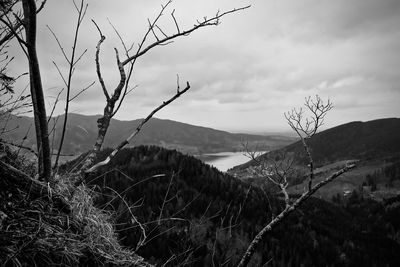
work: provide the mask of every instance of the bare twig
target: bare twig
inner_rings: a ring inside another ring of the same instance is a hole
[[[69,108],[70,98],[72,79],[74,67],[81,58],[85,53],[85,52],[75,61],[75,56],[80,27],[87,10],[87,3],[84,7],[84,0],[81,0],[80,5],[78,9],[78,14],[75,31],[74,38],[71,55],[70,60],[66,55],[57,37],[51,29],[49,28],[56,40],[66,60],[69,64],[68,78],[67,82],[63,79],[66,84],[67,93],[66,96],[64,116],[63,126],[61,132],[61,137],[59,145],[58,151],[53,168],[56,170],[58,166],[59,159],[62,149],[65,137],[66,128],[68,119],[68,114]]]
[[[316,134],[318,130],[323,124],[324,119],[328,111],[332,109],[332,104],[329,100],[325,104],[319,96],[314,100],[309,97],[305,99],[305,105],[312,117],[304,119],[304,111],[301,109],[294,109],[284,114],[289,125],[297,134],[300,138],[309,162],[308,166],[310,171],[308,181],[308,189],[298,198],[292,203],[287,189],[288,185],[288,178],[292,174],[293,168],[292,168],[294,160],[286,155],[284,151],[282,155],[276,155],[275,158],[281,158],[268,163],[264,161],[254,153],[247,152],[248,156],[262,168],[260,175],[265,177],[271,182],[278,187],[283,195],[285,206],[284,210],[275,218],[271,205],[272,218],[270,222],[259,232],[248,247],[246,252],[243,256],[238,266],[246,266],[254,252],[257,245],[264,237],[270,231],[294,210],[320,188],[346,172],[354,168],[353,164],[346,166],[339,171],[335,173],[313,186],[312,182],[314,178],[314,164],[309,147],[306,141]]]
[[[309,161],[309,182],[308,189],[310,190],[312,186],[312,182],[314,178],[314,162],[308,145],[306,141],[307,140],[312,137],[323,124],[326,113],[334,107],[328,98],[326,105],[323,101],[317,94],[315,100],[312,100],[309,96],[305,101],[305,105],[311,113],[311,119],[303,117],[304,113],[302,109],[293,109],[289,112],[283,113],[289,125],[297,134],[300,138]]]
[[[142,50],[140,48],[136,54],[128,58],[121,63],[124,65],[128,64],[131,61],[143,55],[153,48],[157,46],[165,44],[174,39],[181,36],[187,36],[197,29],[209,26],[214,26],[218,25],[221,18],[229,14],[248,9],[251,5],[239,8],[235,8],[231,10],[222,13],[218,13],[210,19],[204,18],[203,22],[198,21],[193,27],[187,30],[183,31],[178,31],[177,33],[164,38],[151,44]],[[159,15],[154,22],[148,31],[151,32],[151,30],[154,26],[164,10],[170,3],[170,0],[162,9]]]
[[[93,82],[89,84],[89,85],[82,89],[80,91],[70,98],[70,102],[74,100],[87,90],[95,84],[94,80]]]
[[[101,73],[99,59],[100,48],[106,37],[103,35],[99,27],[93,19],[92,20],[92,21],[96,27],[100,35],[100,39],[96,47],[95,61],[96,63],[96,71],[100,84],[102,88],[107,101],[109,101],[110,98],[108,93],[103,79]]]
[[[248,247],[246,251],[238,265],[238,267],[248,266],[247,265],[250,260],[251,256],[253,255],[257,245],[261,242],[266,234],[270,232],[279,224],[290,214],[297,208],[302,204],[320,188],[329,183],[338,177],[352,169],[355,168],[355,164],[351,164],[334,173],[330,176],[315,185],[309,190],[305,192],[292,204],[288,206],[276,217],[258,233]]]
[[[7,144],[5,145],[10,145],[18,148],[26,150],[33,154],[37,157],[38,157],[38,153],[36,151],[29,147],[25,146],[21,144],[16,144],[10,141],[5,141],[7,140],[0,139],[0,143]]]
[[[133,213],[130,206],[122,196],[116,191],[113,188],[109,187],[105,187],[108,189],[112,191],[119,197],[126,207],[132,219],[132,224],[136,224],[135,223],[140,227],[142,235],[138,243],[137,243],[135,251],[136,251],[146,243],[147,238],[146,231],[144,227],[139,221]]]
[[[190,85],[188,81],[184,90],[176,92],[178,93],[168,100],[163,102],[160,106],[155,109],[144,119],[141,122],[137,127],[136,129],[125,141],[121,142],[105,160],[100,162],[93,166],[85,172],[88,173],[93,172],[101,166],[108,164],[109,161],[124,147],[140,132],[145,123],[147,123],[154,115],[156,113],[163,108],[168,105],[190,89]]]
[[[176,19],[174,15],[175,9],[174,9],[171,14],[171,15],[173,19],[178,33],[180,33],[179,25],[178,24]]]
[[[47,121],[48,125],[53,115],[55,109],[59,101],[59,98],[64,89],[63,87],[58,93],[55,100],[53,104],[53,106]]]
[[[164,196],[164,198],[161,208],[158,218],[158,225],[162,224],[160,223],[165,204],[167,203],[167,199],[169,194],[170,188],[172,184],[173,179],[175,175],[174,171],[171,176],[171,178],[169,182],[167,190]]]

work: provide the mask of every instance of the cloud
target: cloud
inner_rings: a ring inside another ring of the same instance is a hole
[[[188,80],[192,87],[188,93],[161,112],[158,116],[196,124],[225,129],[252,129],[257,130],[286,128],[282,113],[303,103],[305,96],[318,94],[324,98],[330,97],[336,108],[331,112],[327,126],[357,120],[388,116],[400,116],[397,100],[400,93],[400,55],[398,51],[400,41],[400,2],[396,0],[368,0],[340,1],[315,0],[293,1],[253,0],[251,9],[224,18],[218,27],[209,27],[195,32],[190,36],[177,39],[174,43],[154,49],[139,59],[133,73],[131,86],[140,85],[129,95],[116,118],[131,119],[142,117],[175,93],[178,73],[182,88]],[[136,48],[147,28],[147,18],[154,18],[164,1],[136,1],[122,0],[118,1],[90,0],[88,11],[79,39],[79,51],[89,49],[76,69],[73,79],[74,93],[94,80],[96,85],[71,104],[73,110],[87,114],[97,114],[103,112],[104,98],[96,76],[94,61],[95,47],[100,36],[89,19],[94,18],[106,36],[101,51],[102,74],[111,93],[119,79],[115,61],[114,47],[118,48],[122,56],[123,46],[106,19],[109,18],[129,45],[133,42]],[[54,39],[44,25],[50,25],[69,54],[72,41],[76,12],[69,1],[49,1],[39,20],[38,46],[44,86],[48,88],[62,88],[63,84],[52,62],[56,62],[65,74],[67,67]],[[182,29],[191,27],[197,19],[215,14],[216,11],[246,5],[249,1],[239,0],[224,0],[184,1],[175,1],[170,10],[165,12],[160,24],[165,32],[172,33],[177,30],[169,14],[174,8]],[[19,55],[12,67],[16,72],[26,65],[26,59]],[[45,94],[54,97],[57,91],[48,89]],[[12,48],[16,55],[20,52],[16,46]],[[62,106],[56,110],[62,113]]]
[[[333,1],[326,1],[310,0],[293,2],[284,0],[272,5],[270,1],[266,1],[263,6],[270,11],[269,15],[276,20],[282,20],[274,30],[275,33],[304,42],[329,42],[337,40],[349,39],[377,35],[388,34],[391,32],[398,32],[399,30],[397,26],[400,21],[399,15],[400,9],[400,3],[396,0],[355,0],[350,2],[345,0]]]

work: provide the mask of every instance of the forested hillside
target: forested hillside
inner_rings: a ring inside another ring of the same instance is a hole
[[[363,122],[352,122],[328,129],[317,134],[307,141],[311,151],[314,161],[317,166],[322,166],[336,161],[354,159],[366,160],[392,156],[400,154],[400,119],[396,118],[389,118]],[[304,152],[304,148],[300,141],[298,141],[283,148],[276,152],[267,153],[261,157],[267,159],[269,154],[272,158],[278,152],[284,152],[294,155],[296,162],[300,165],[308,164],[307,156]],[[248,164],[238,166],[239,169],[252,165],[250,161]]]
[[[95,174],[87,177],[87,184],[96,188],[100,194],[97,200],[97,205],[117,212],[115,224],[123,244],[136,249],[139,243],[138,254],[155,263],[167,263],[169,267],[185,262],[192,266],[205,266],[220,265],[233,266],[237,263],[249,242],[268,220],[281,209],[281,204],[276,195],[268,191],[263,191],[217,170],[192,157],[158,147],[139,146],[133,149],[123,150],[107,167],[103,167]],[[306,266],[335,265],[364,266],[381,265],[397,266],[400,262],[397,252],[400,248],[398,237],[399,225],[397,217],[399,200],[381,204],[371,201],[367,202],[355,195],[349,201],[332,204],[313,198],[308,201],[303,208],[291,215],[287,221],[278,227],[257,252],[252,260],[252,266],[258,266],[269,261],[272,266],[292,265],[299,267],[302,263]],[[80,160],[79,159],[63,167],[65,172]],[[100,158],[104,158],[108,151],[104,151]],[[147,235],[144,239],[143,229]],[[141,222],[141,227],[136,221]]]
[[[310,139],[306,140],[312,156],[315,168],[316,182],[323,180],[330,173],[351,162],[356,162],[357,168],[345,175],[336,179],[316,192],[316,196],[330,201],[333,196],[347,194],[353,191],[363,194],[363,186],[368,192],[368,196],[377,199],[383,199],[395,196],[400,193],[400,177],[397,171],[400,158],[400,119],[388,118],[364,122],[353,122],[341,125],[318,133]],[[301,194],[306,186],[309,160],[301,142],[297,142],[280,149],[261,155],[259,159],[270,164],[282,156],[295,161],[292,167],[294,171],[290,178],[290,192]],[[229,170],[231,174],[258,185],[264,182],[254,176],[252,170],[256,165],[254,161],[250,161],[242,165],[237,166]]]

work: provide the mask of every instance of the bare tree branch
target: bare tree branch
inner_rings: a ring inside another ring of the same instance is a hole
[[[59,159],[62,149],[65,137],[66,128],[68,119],[68,115],[70,99],[71,88],[73,71],[76,64],[85,53],[85,51],[75,62],[75,56],[80,27],[87,10],[87,3],[84,7],[84,0],[81,0],[80,5],[78,9],[78,14],[73,43],[71,55],[70,59],[66,56],[64,51],[55,34],[52,32],[58,43],[60,48],[63,53],[66,60],[69,64],[68,80],[66,84],[67,90],[65,105],[64,116],[63,126],[61,132],[61,137],[59,145],[58,151],[53,168],[56,170],[58,166]],[[74,4],[76,6],[75,1]]]
[[[323,101],[317,94],[315,100],[312,100],[311,97],[306,98],[305,105],[311,113],[311,119],[307,118],[304,121],[304,113],[302,109],[292,109],[290,112],[284,113],[284,115],[289,125],[297,134],[300,138],[309,161],[309,183],[308,187],[310,191],[312,186],[312,182],[314,178],[314,164],[311,152],[306,141],[307,140],[312,137],[323,124],[326,113],[334,107],[328,98],[326,105]]]
[[[100,48],[106,37],[103,35],[100,29],[94,20],[92,18],[92,21],[95,25],[100,35],[100,39],[96,47],[95,61],[96,63],[96,72],[102,89],[107,101],[111,100],[110,99],[109,95],[106,88],[104,81],[101,74],[99,59]]]
[[[200,22],[200,21],[196,24],[190,29],[183,31],[179,31],[174,34],[159,40],[151,44],[145,48],[143,50],[139,49],[136,54],[128,58],[121,63],[124,65],[128,64],[131,61],[143,55],[153,48],[157,46],[162,45],[178,37],[183,36],[187,36],[197,29],[209,26],[214,26],[218,25],[221,18],[229,14],[247,9],[251,6],[250,5],[245,7],[237,8],[233,9],[220,14],[218,13],[210,19],[204,18],[204,20]],[[170,0],[162,9],[159,15],[154,22],[150,27],[149,33],[154,26],[156,22],[162,14],[165,9],[171,2]]]
[[[314,178],[314,164],[309,147],[306,141],[316,134],[318,130],[322,125],[327,112],[331,110],[333,106],[329,100],[325,104],[318,95],[314,100],[309,97],[305,101],[305,105],[307,109],[311,114],[310,118],[304,119],[304,111],[301,109],[293,109],[289,112],[285,113],[284,115],[289,125],[297,134],[300,138],[309,162],[308,166],[310,171],[308,181],[308,190],[304,192],[301,196],[292,203],[287,189],[288,185],[288,178],[292,173],[294,160],[288,157],[284,152],[271,162],[265,162],[259,157],[255,153],[247,152],[248,156],[261,167],[259,175],[265,177],[275,185],[279,187],[280,191],[283,195],[285,206],[284,210],[277,216],[272,215],[272,219],[255,237],[248,247],[238,266],[246,266],[250,260],[255,251],[256,246],[263,240],[267,233],[271,232],[274,228],[278,224],[320,188],[351,169],[355,168],[354,164],[347,165],[339,171],[334,173],[320,182],[313,186],[312,182]],[[245,149],[249,149],[246,144]],[[272,206],[270,208],[272,213]]]
[[[181,91],[178,91],[173,97],[166,101],[165,101],[159,106],[155,109],[144,119],[141,122],[137,127],[135,131],[125,140],[118,145],[107,158],[103,161],[98,163],[85,171],[87,173],[93,172],[101,166],[108,164],[112,158],[136,136],[141,130],[145,123],[147,123],[154,115],[156,113],[163,108],[171,103],[185,93],[190,89],[190,85],[188,81],[186,87],[186,88]],[[84,166],[82,169],[85,170]]]
[[[7,43],[8,42],[14,37],[19,37],[18,33],[20,32],[21,28],[23,25],[23,21],[20,16],[16,16],[15,22],[13,23],[12,24],[10,20],[7,24],[8,24],[9,31],[2,36],[1,35],[0,42],[0,47]],[[3,13],[0,17],[0,19],[3,23],[2,17],[5,16],[12,11],[12,9],[16,3],[20,2],[19,1],[15,1],[6,9],[0,8],[4,12]],[[36,13],[39,13],[44,7],[47,1],[48,0],[44,0],[36,11]]]
[[[174,9],[171,14],[171,15],[173,19],[178,33],[180,33],[179,25],[178,24],[176,19],[174,15],[175,9]]]
[[[50,27],[51,26],[46,25],[46,26],[52,34],[58,45],[64,57],[64,59],[69,63],[67,64],[71,64],[71,62],[66,53],[57,36],[54,32]]]
[[[64,89],[63,87],[58,93],[55,100],[53,104],[53,106],[47,121],[48,125],[53,115],[55,109],[59,101],[59,98]]]
[[[95,84],[94,80],[93,82],[89,84],[89,85],[82,89],[80,91],[70,98],[69,102],[70,100],[70,102],[74,100],[87,90]]]
[[[175,175],[175,173],[173,172],[170,179],[167,190],[164,196],[164,198],[160,211],[158,218],[158,225],[162,224],[161,223],[161,220],[165,204],[168,202],[167,199],[173,179]]]
[[[122,94],[122,96],[117,106],[111,116],[112,118],[118,112],[124,100],[125,96],[130,92],[128,92],[129,82],[133,71],[134,63],[136,63],[132,61],[130,64],[129,70],[128,71],[128,75],[126,79],[124,91]],[[111,22],[112,21],[108,20],[109,23],[120,40],[123,47],[124,48],[126,57],[129,57],[129,53],[130,49],[133,47],[133,43],[131,47],[131,48],[128,49],[122,37],[118,31],[115,27]]]
[[[136,246],[135,252],[136,251],[146,243],[147,238],[146,231],[143,225],[139,221],[133,213],[131,209],[131,207],[121,195],[111,187],[105,187],[108,189],[112,191],[119,197],[126,207],[132,219],[132,224],[136,224],[135,223],[140,227],[142,236],[140,238]]]
[[[16,144],[10,141],[8,141],[0,139],[0,143],[1,143],[12,146],[22,149],[26,150],[33,154],[37,157],[38,157],[38,153],[34,150],[31,148],[20,144]]]
[[[334,180],[336,178],[347,172],[355,167],[355,164],[351,164],[334,173],[330,176],[315,185],[309,190],[305,192],[292,204],[288,206],[276,217],[267,225],[259,232],[250,244],[247,249],[241,260],[237,266],[240,267],[247,266],[251,258],[255,251],[257,245],[263,240],[265,236],[269,233],[278,225],[290,214],[295,210],[302,204],[320,188]]]

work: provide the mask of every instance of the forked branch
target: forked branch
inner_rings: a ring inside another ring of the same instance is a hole
[[[318,183],[311,188],[311,190],[305,192],[292,204],[288,206],[276,217],[258,233],[248,247],[246,251],[238,265],[240,267],[247,266],[251,258],[255,251],[256,247],[265,237],[269,233],[278,225],[289,215],[295,210],[319,189],[325,185],[329,183],[338,177],[356,167],[354,164],[351,164],[334,173],[328,177],[324,180]]]
[[[317,94],[314,100],[309,97],[305,99],[305,106],[310,113],[310,117],[304,117],[304,112],[302,108],[298,109],[292,109],[291,111],[284,113],[284,115],[289,125],[297,134],[300,138],[308,158],[309,164],[309,182],[308,189],[311,190],[312,184],[314,177],[314,162],[311,153],[310,149],[306,141],[312,137],[317,132],[319,128],[323,125],[326,114],[333,108],[332,102],[328,99],[329,100],[325,103]]]
[[[108,163],[110,159],[114,157],[117,152],[130,142],[131,139],[138,134],[143,125],[158,111],[173,101],[188,90],[190,87],[189,82],[184,90],[180,91],[178,83],[177,93],[170,99],[162,104],[151,113],[147,118],[143,120],[134,133],[130,136],[117,147],[106,160],[93,166],[96,157],[101,148],[110,123],[111,119],[116,113],[120,107],[124,98],[128,92],[129,81],[131,77],[132,71],[137,59],[142,56],[150,50],[155,47],[168,44],[174,39],[181,36],[186,36],[200,28],[213,25],[218,25],[220,20],[223,16],[249,8],[250,6],[230,10],[220,14],[219,12],[213,17],[209,19],[205,17],[203,21],[199,21],[189,30],[182,31],[177,27],[178,33],[171,35],[165,34],[157,24],[163,13],[172,2],[171,0],[162,6],[161,10],[153,21],[149,21],[149,27],[147,31],[138,46],[137,52],[133,56],[128,55],[132,47],[128,49],[121,36],[112,24],[109,22],[120,39],[125,50],[125,54],[127,57],[124,61],[120,61],[118,52],[115,48],[118,68],[120,75],[120,81],[111,97],[110,96],[107,89],[101,74],[99,61],[100,47],[105,38],[101,31],[99,26],[93,21],[100,35],[100,39],[96,48],[96,69],[100,83],[107,100],[102,117],[98,119],[98,133],[96,141],[92,150],[87,157],[81,169],[81,174],[91,172],[100,166]],[[145,47],[146,42],[152,33],[156,41]],[[129,63],[130,65],[127,76],[123,67]],[[155,29],[162,31],[163,38],[158,37]],[[172,14],[173,20],[177,24],[176,17]]]
[[[63,125],[61,133],[61,139],[58,148],[57,154],[53,168],[57,170],[59,159],[62,149],[65,137],[66,128],[68,119],[69,105],[71,101],[71,93],[72,79],[73,73],[75,66],[86,52],[86,49],[76,60],[76,54],[78,37],[81,24],[85,16],[87,10],[88,4],[85,5],[84,0],[81,0],[79,7],[74,3],[78,13],[73,42],[71,54],[70,59],[66,54],[62,46],[55,33],[48,27],[51,32],[56,40],[61,51],[63,55],[69,66],[68,77],[66,81],[57,65],[53,62],[56,66],[58,71],[62,78],[66,86],[66,97],[64,115]]]
[[[221,18],[229,14],[241,11],[250,8],[250,5],[244,7],[231,9],[231,10],[221,13],[217,12],[217,14],[210,18],[204,17],[203,21],[198,21],[192,28],[182,31],[181,31],[179,27],[173,11],[171,15],[173,19],[177,29],[177,33],[170,35],[166,35],[163,31],[164,38],[157,40],[143,49],[139,48],[136,54],[127,58],[127,59],[121,63],[125,65],[143,55],[153,48],[158,46],[167,44],[174,39],[181,36],[186,36],[190,35],[194,31],[204,27],[211,26],[215,26],[219,25]],[[164,9],[172,2],[170,1],[164,6],[162,6],[162,10],[152,24],[150,24],[149,29],[145,37],[147,37],[148,33],[152,32],[155,27],[159,28],[156,23],[163,13]]]
[[[98,163],[90,168],[91,169],[86,170],[86,173],[94,172],[96,170],[100,167],[109,163],[112,158],[124,147],[140,132],[142,128],[157,112],[165,107],[181,96],[181,95],[185,93],[190,89],[190,85],[188,81],[184,89],[180,91],[178,90],[176,94],[168,100],[163,102],[162,104],[155,109],[144,119],[143,119],[137,127],[135,131],[125,140],[119,144],[105,160]]]
[[[336,178],[354,168],[354,164],[347,165],[340,170],[334,173],[320,182],[314,185],[312,183],[314,176],[314,168],[312,156],[306,140],[310,139],[318,130],[323,124],[324,119],[328,111],[332,109],[332,103],[328,100],[325,104],[319,96],[316,96],[315,100],[308,97],[305,101],[305,105],[307,109],[311,114],[309,118],[304,118],[304,111],[301,109],[294,109],[284,114],[289,125],[297,134],[300,138],[308,158],[309,162],[309,168],[310,172],[309,176],[308,189],[298,198],[292,203],[287,189],[288,185],[288,179],[292,174],[293,159],[288,158],[285,154],[279,156],[281,159],[270,162],[265,162],[261,157],[257,157],[255,153],[247,152],[248,157],[254,160],[261,169],[259,175],[265,177],[275,185],[279,187],[284,197],[285,207],[283,211],[277,216],[272,216],[271,220],[255,237],[248,247],[238,266],[247,266],[251,258],[255,251],[256,247],[265,237],[269,233],[291,213],[295,210],[306,200],[311,196],[319,189]]]

